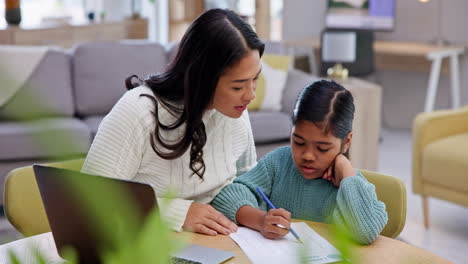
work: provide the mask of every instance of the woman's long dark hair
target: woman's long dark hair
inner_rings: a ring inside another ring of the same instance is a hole
[[[156,107],[153,113],[156,119],[155,133],[150,135],[152,149],[163,159],[176,159],[185,153],[190,145],[190,169],[202,179],[205,171],[205,166],[203,158],[203,148],[207,141],[205,127],[202,121],[202,117],[212,101],[219,78],[226,70],[237,63],[251,50],[258,50],[261,57],[264,50],[264,44],[253,30],[251,26],[244,21],[233,11],[220,9],[211,9],[199,16],[191,25],[180,42],[177,54],[164,72],[152,75],[145,79],[144,83],[151,89],[156,96],[142,95],[152,99]],[[184,124],[186,125],[183,137],[178,142],[169,142],[162,137],[161,129],[167,131],[176,129]],[[158,117],[158,101],[162,104],[169,112],[177,118],[173,124],[162,124]],[[138,86],[132,83],[132,79],[137,76],[133,75],[126,79],[127,90]],[[163,152],[161,147],[170,151]]]
[[[293,125],[302,120],[311,122],[322,129],[326,133],[331,132],[334,136],[343,140],[342,142],[352,130],[352,125],[355,109],[353,97],[349,91],[340,85],[333,81],[320,80],[322,81],[317,81],[304,88],[297,100],[293,113]]]

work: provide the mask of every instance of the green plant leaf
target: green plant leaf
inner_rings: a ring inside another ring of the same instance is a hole
[[[333,244],[340,253],[342,258],[342,262],[352,264],[350,263],[358,264],[358,259],[353,253],[353,249],[357,245],[352,238],[351,234],[348,229],[344,226],[339,224],[332,224],[330,227],[332,232],[335,243]]]
[[[15,253],[13,251],[9,251],[9,259],[11,263],[12,264],[20,264],[19,260]]]

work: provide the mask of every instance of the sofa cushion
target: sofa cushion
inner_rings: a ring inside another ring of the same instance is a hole
[[[73,57],[74,89],[77,114],[81,116],[98,115],[107,114],[118,100],[126,91],[125,84],[125,79],[132,74],[136,74],[142,79],[149,74],[160,71],[166,66],[167,62],[165,50],[163,46],[157,43],[143,42],[102,42],[100,43],[89,43],[78,45],[73,52]]]
[[[286,81],[285,88],[283,92],[283,96],[281,102],[282,107],[280,111],[287,113],[291,116],[298,96],[301,91],[308,85],[320,79],[320,78],[295,69],[290,69],[288,72],[288,76]]]
[[[291,130],[291,119],[289,115],[285,113],[281,112],[271,111],[255,111],[249,113],[254,139],[255,143],[267,143],[284,140],[288,140],[290,136]]]
[[[263,41],[265,45],[265,49],[264,53],[267,54],[287,55],[293,55],[294,53],[294,48],[285,44],[285,43],[281,41],[263,40],[261,41]]]
[[[173,42],[168,44],[166,44],[167,55],[168,63],[172,62],[176,56],[178,51],[178,41]]]
[[[468,192],[468,183],[467,179],[468,163],[468,133],[463,133],[438,140],[427,145],[424,149],[422,155],[422,176],[426,181],[445,187],[462,192]]]
[[[48,118],[44,119],[37,119],[33,121],[23,122],[11,121],[13,122],[0,122],[0,146],[2,146],[2,151],[0,151],[0,160],[15,160],[32,158],[37,159],[82,154],[86,154],[90,146],[90,132],[86,124],[79,120],[74,118]]]
[[[289,138],[291,130],[291,120],[290,116],[286,114],[281,112],[269,111],[257,111],[253,112],[249,112],[250,119],[252,127],[255,143],[267,143],[277,141],[290,139]],[[83,120],[89,128],[91,132],[91,137],[94,138],[98,130],[99,126],[105,115],[97,115],[95,116],[90,116],[83,119]]]
[[[83,122],[86,123],[86,124],[90,130],[91,136],[91,137],[93,140],[98,130],[100,124],[103,119],[104,119],[105,115],[95,115],[93,116],[89,116],[83,119]]]
[[[74,106],[71,83],[71,65],[70,58],[63,49],[55,48],[47,51],[39,64],[23,87],[18,90],[13,97],[0,108],[0,120],[12,120],[30,118],[46,117],[65,116],[72,116],[74,112]]]
[[[285,86],[288,70],[291,65],[292,59],[290,56],[266,54],[261,58],[262,70],[257,83],[255,99],[248,106],[249,111],[260,110],[266,110],[279,111],[281,108],[281,100]]]

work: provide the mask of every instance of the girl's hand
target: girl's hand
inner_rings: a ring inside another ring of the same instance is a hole
[[[339,187],[342,180],[348,177],[356,175],[355,174],[355,172],[350,162],[343,154],[339,154],[335,159],[327,170],[322,177],[323,179],[331,181],[336,187]]]
[[[270,209],[267,213],[263,215],[261,222],[260,229],[259,231],[267,238],[272,239],[276,239],[281,238],[288,234],[291,222],[291,213],[281,208],[279,209]]]
[[[183,227],[185,229],[194,232],[209,235],[213,235],[222,234],[227,235],[233,233],[237,231],[237,225],[231,221],[227,218],[221,213],[208,204],[192,203],[188,211]]]

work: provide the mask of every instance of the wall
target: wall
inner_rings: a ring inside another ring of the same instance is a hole
[[[324,16],[326,4],[326,1],[322,0],[284,0],[283,5],[283,39],[287,40],[298,39],[309,36],[318,36],[324,25]]]
[[[396,24],[394,32],[383,32],[375,34],[377,39],[388,40],[424,42],[430,42],[437,38],[438,25],[440,25],[441,36],[452,43],[468,45],[468,17],[465,12],[468,8],[468,0],[431,0],[427,3],[421,3],[416,0],[397,0],[396,7]],[[383,87],[383,122],[386,127],[400,129],[410,129],[415,115],[419,112],[423,111],[429,73],[389,71],[382,71],[376,73],[376,79]],[[289,40],[310,37],[318,37],[324,25],[324,15],[326,4],[325,0],[293,0],[284,2],[284,39]],[[436,109],[449,107],[449,76],[443,75],[440,81],[436,105]],[[461,75],[462,104],[468,104],[468,52],[460,61]]]
[[[119,21],[131,15],[131,1],[123,0],[101,0],[101,7],[102,9],[105,13],[105,20],[110,21]],[[99,13],[95,15],[99,16]]]

